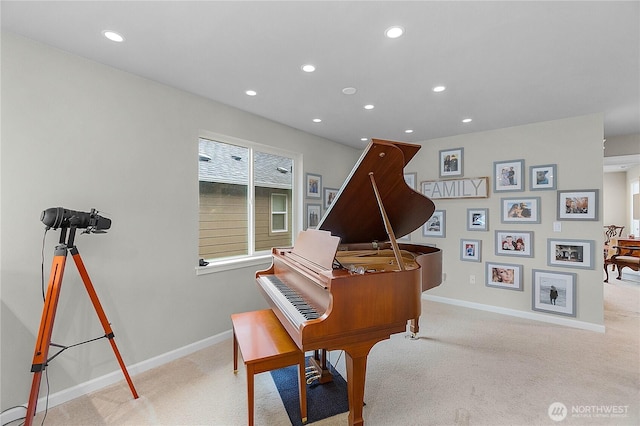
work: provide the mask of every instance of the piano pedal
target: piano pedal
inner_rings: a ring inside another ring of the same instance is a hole
[[[313,382],[320,379],[321,378],[321,374],[315,373],[317,374],[309,375],[308,374],[306,382],[308,385],[312,385]]]
[[[305,376],[307,385],[310,385],[315,381],[321,378],[321,374],[316,367],[316,366],[312,365],[306,367]]]

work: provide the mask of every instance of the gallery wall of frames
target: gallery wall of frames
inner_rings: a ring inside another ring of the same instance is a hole
[[[436,200],[464,198],[470,200],[489,197],[488,182],[492,182],[492,193],[499,198],[499,222],[490,224],[489,208],[475,208],[472,201],[466,211],[466,223],[453,225],[469,231],[469,237],[459,238],[459,260],[469,262],[482,262],[487,250],[492,250],[493,260],[503,256],[506,261],[484,260],[484,282],[487,287],[516,291],[524,291],[524,265],[515,262],[520,258],[534,258],[534,230],[530,227],[514,227],[513,224],[528,225],[541,223],[541,196],[517,194],[528,189],[533,195],[538,191],[552,191],[556,192],[556,221],[598,221],[598,189],[558,190],[558,164],[525,165],[525,159],[517,159],[493,162],[490,177],[464,177],[464,147],[439,151],[439,175],[448,179],[421,182],[420,192]],[[595,240],[584,239],[548,238],[545,247],[538,248],[546,258],[548,270],[532,269],[531,310],[576,317],[576,274],[552,269],[556,267],[594,269]],[[432,216],[422,227],[422,237],[446,238],[447,221],[446,209],[437,209]],[[492,232],[493,245],[483,248],[482,239],[471,238],[471,232]],[[412,180],[410,171],[407,182]]]

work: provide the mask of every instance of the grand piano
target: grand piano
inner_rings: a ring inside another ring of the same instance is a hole
[[[397,239],[419,228],[430,218],[435,209],[433,202],[407,185],[404,179],[404,167],[420,149],[420,145],[373,139],[360,158],[317,227],[300,233],[292,247],[272,249],[273,261],[269,269],[256,273],[257,284],[272,309],[297,346],[304,351],[344,350],[347,374],[350,425],[362,425],[367,356],[374,345],[396,333],[409,332],[414,336],[418,331],[418,320],[421,313],[421,293],[440,284],[442,273],[442,252],[435,247],[398,243]]]

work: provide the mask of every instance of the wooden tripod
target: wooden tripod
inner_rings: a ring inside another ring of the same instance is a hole
[[[42,373],[46,368],[49,361],[60,353],[55,354],[52,358],[48,358],[53,328],[62,282],[66,262],[67,252],[70,251],[105,333],[104,337],[108,339],[132,393],[133,397],[137,399],[138,395],[114,340],[114,335],[77,248],[74,245],[74,240],[76,228],[72,227],[69,232],[69,240],[65,243],[67,231],[66,227],[61,229],[60,243],[55,249],[47,292],[45,299],[39,331],[35,346],[31,372],[34,373],[32,383],[25,422],[25,426],[31,426],[35,414]]]

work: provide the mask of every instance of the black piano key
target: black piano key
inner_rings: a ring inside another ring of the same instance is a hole
[[[289,287],[275,275],[265,275],[264,278],[268,279],[285,297],[301,314],[305,319],[316,319],[320,317],[320,315],[313,307],[309,305],[301,295]]]

